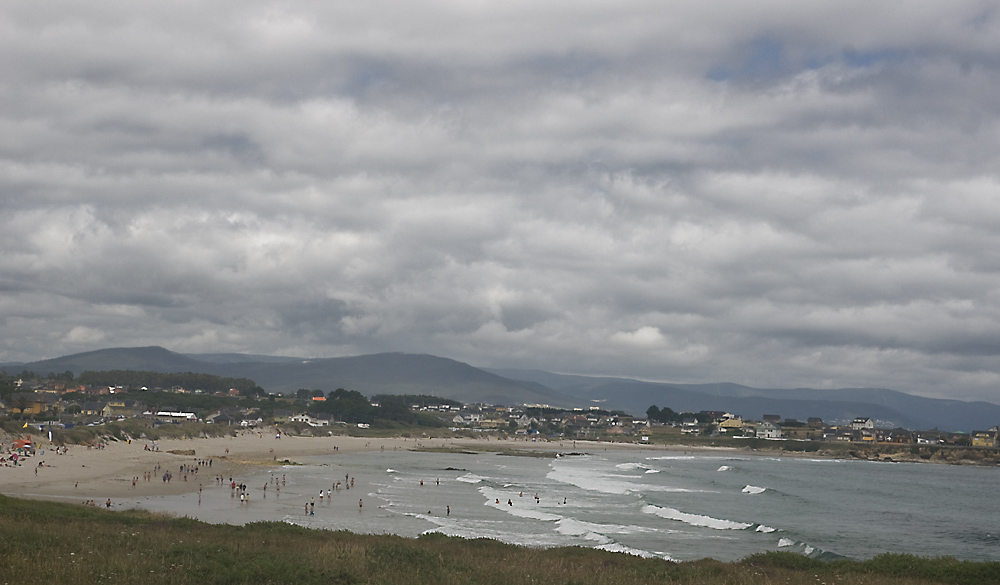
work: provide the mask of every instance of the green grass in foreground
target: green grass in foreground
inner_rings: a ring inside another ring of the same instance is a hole
[[[113,512],[73,505],[14,499],[0,496],[0,583],[77,585],[101,583],[186,584],[290,583],[295,585],[364,583],[393,584],[601,584],[616,585],[658,583],[685,584],[909,584],[944,583],[958,585],[1000,583],[1000,563],[929,559],[905,555],[883,555],[869,561],[818,561],[790,553],[765,553],[729,564],[712,560],[676,563],[582,548],[532,549],[485,540],[466,540],[435,535],[412,539],[386,535],[360,535],[344,532],[310,530],[277,522],[257,523],[241,527],[208,524],[143,512]]]

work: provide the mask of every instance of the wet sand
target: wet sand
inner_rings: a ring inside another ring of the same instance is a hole
[[[102,449],[70,444],[65,454],[57,454],[55,446],[43,441],[41,435],[31,435],[38,442],[35,456],[26,458],[18,467],[0,467],[0,494],[17,497],[82,502],[94,499],[100,506],[108,499],[126,499],[138,497],[197,493],[200,485],[205,489],[215,485],[216,475],[238,480],[258,470],[279,466],[286,460],[294,463],[300,457],[387,450],[438,449],[516,449],[549,451],[613,449],[692,450],[688,447],[655,446],[566,440],[554,442],[536,442],[514,439],[462,439],[367,438],[338,436],[320,437],[301,437],[284,435],[278,440],[273,433],[246,432],[234,437],[162,440],[156,443],[158,450],[145,450],[154,443],[146,441],[112,442]],[[4,452],[13,441],[13,437],[2,437]],[[182,465],[191,468],[198,465],[198,472],[182,472]],[[168,470],[172,475],[171,481],[163,482],[162,477]],[[133,488],[133,477],[138,479]]]

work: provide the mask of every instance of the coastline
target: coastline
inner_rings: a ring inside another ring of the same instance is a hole
[[[698,447],[679,445],[649,445],[571,440],[540,442],[498,438],[483,439],[451,438],[418,439],[401,437],[375,438],[340,436],[312,437],[283,435],[279,440],[271,433],[241,432],[238,436],[148,441],[111,441],[101,448],[67,444],[64,453],[57,453],[55,446],[45,441],[38,444],[35,455],[22,460],[21,465],[0,467],[0,494],[13,497],[72,502],[94,500],[99,505],[105,501],[138,496],[166,496],[197,492],[200,486],[212,485],[216,476],[240,478],[258,469],[276,467],[303,457],[387,450],[511,451],[548,453],[621,449],[660,452],[746,452],[738,448]],[[182,466],[198,467],[198,473],[181,471]],[[1,439],[5,449],[13,442],[10,436]],[[173,476],[170,481],[163,481],[163,474],[169,470]],[[37,441],[41,436],[31,435]]]
[[[536,442],[513,438],[408,438],[404,437],[374,438],[342,436],[301,436],[283,435],[278,440],[272,433],[241,431],[237,436],[166,439],[158,441],[111,441],[101,449],[80,445],[68,445],[63,455],[46,441],[39,443],[36,454],[15,467],[0,466],[0,494],[14,497],[83,503],[92,500],[99,505],[105,501],[140,496],[168,496],[197,492],[200,486],[212,485],[217,476],[239,479],[256,470],[297,462],[297,458],[384,450],[455,451],[488,451],[518,453],[592,452],[611,449],[650,452],[736,453],[749,456],[865,460],[843,452],[807,452],[670,444],[611,443],[569,439]],[[944,459],[927,460],[901,453],[892,457],[872,460],[914,463],[956,464]],[[0,437],[5,451],[15,437]],[[198,473],[181,471],[183,466],[198,467]],[[169,483],[161,478],[167,470],[173,475]]]

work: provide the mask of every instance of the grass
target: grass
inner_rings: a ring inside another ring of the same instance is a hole
[[[214,525],[139,511],[113,512],[67,504],[29,501],[0,496],[0,583],[41,584],[141,583],[145,585],[203,583],[224,584],[293,583],[297,585],[366,583],[419,585],[423,583],[505,585],[511,583],[624,585],[654,583],[685,584],[712,583],[758,585],[783,584],[848,584],[891,585],[1000,583],[1000,563],[958,561],[953,559],[926,559],[905,555],[883,555],[869,561],[820,561],[789,553],[764,553],[733,563],[706,560],[678,563],[576,547],[548,549],[525,548],[484,539],[468,540],[433,534],[414,539],[385,535],[367,535],[307,529],[278,522],[251,523],[245,526]]]

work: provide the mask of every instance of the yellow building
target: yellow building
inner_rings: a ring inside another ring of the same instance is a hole
[[[972,436],[972,446],[977,447],[994,447],[998,446],[997,435],[999,434],[995,431],[973,431]]]

